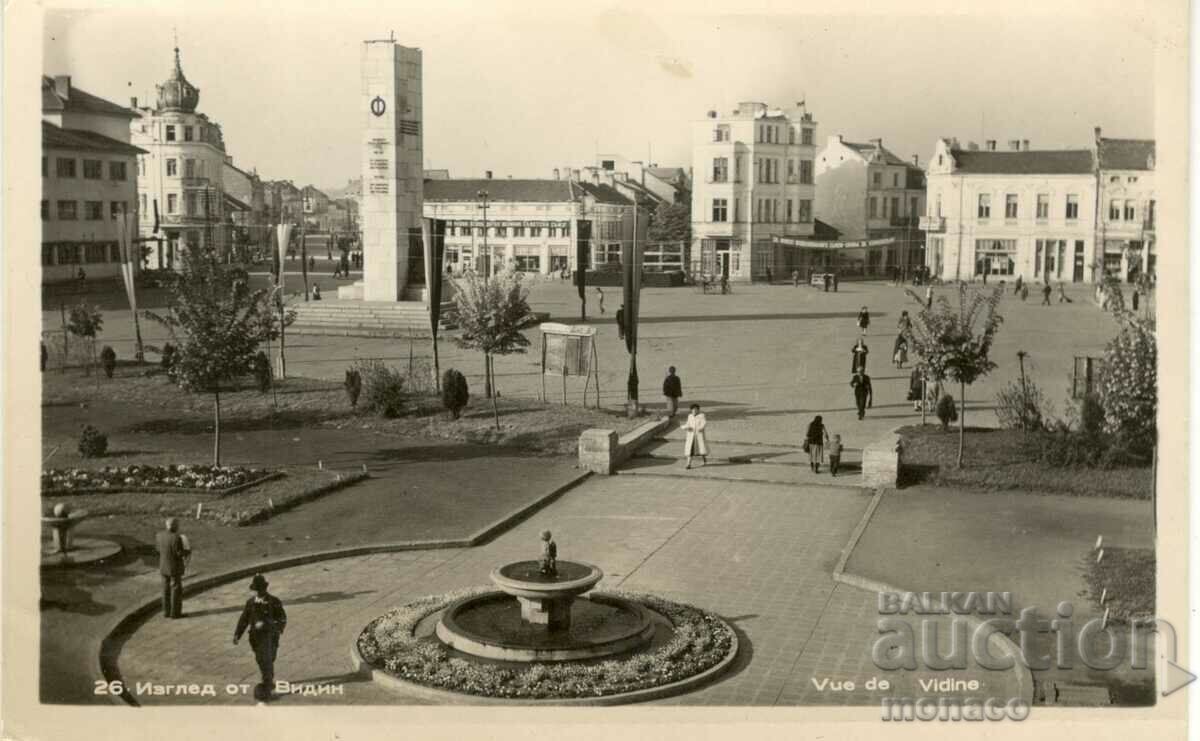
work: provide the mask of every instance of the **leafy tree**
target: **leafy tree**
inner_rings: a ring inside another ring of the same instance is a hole
[[[466,407],[469,400],[469,391],[466,379],[463,374],[454,368],[450,368],[445,373],[442,380],[442,398],[444,407],[450,411],[453,419],[459,419],[462,409]]]
[[[68,316],[67,329],[69,333],[81,338],[87,339],[89,343],[89,349],[93,366],[96,362],[95,351],[95,343],[97,335],[103,327],[103,321],[102,314],[98,306],[89,306],[83,301],[71,308]],[[87,374],[91,374],[91,366],[88,366]]]
[[[110,346],[106,345],[102,350],[100,356],[102,368],[107,378],[111,379],[114,374],[117,358],[114,350]]]
[[[1104,426],[1108,432],[1125,436],[1132,444],[1148,448],[1154,443],[1156,432],[1157,397],[1157,346],[1153,319],[1137,317],[1130,312],[1118,312],[1117,317],[1121,327],[1116,337],[1107,344],[1104,357],[1104,369],[1099,382],[1099,390],[1104,413]]]
[[[490,371],[492,356],[524,353],[530,342],[522,331],[538,323],[528,304],[528,289],[522,284],[520,274],[509,271],[499,274],[489,280],[471,273],[459,280],[454,298],[457,311],[457,321],[462,331],[454,340],[462,348],[479,350],[485,355],[485,367]],[[500,429],[495,386],[493,377],[492,382],[492,398],[495,426]]]
[[[988,356],[996,333],[1003,320],[997,309],[1004,289],[999,286],[986,293],[969,290],[965,284],[959,284],[957,311],[943,294],[931,307],[926,307],[921,296],[908,289],[908,294],[921,307],[913,321],[913,348],[929,378],[940,384],[944,380],[956,381],[960,386],[959,442],[957,465],[962,465],[965,424],[966,387],[995,369],[996,365]]]
[[[691,210],[690,203],[662,203],[658,207],[652,217],[647,232],[647,240],[653,242],[682,242],[688,246],[691,241]]]
[[[186,391],[212,393],[214,405],[214,432],[213,465],[220,466],[220,393],[222,385],[250,371],[259,345],[266,337],[265,328],[270,324],[263,316],[270,313],[266,291],[249,289],[247,272],[239,266],[221,264],[213,250],[186,250],[183,271],[171,279],[170,296],[165,314],[147,313],[149,317],[167,329],[176,348],[168,373],[169,377]]]

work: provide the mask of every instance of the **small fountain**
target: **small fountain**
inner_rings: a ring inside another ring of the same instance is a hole
[[[48,549],[43,548],[41,566],[68,566],[95,562],[115,555],[121,551],[121,546],[110,541],[90,538],[75,539],[73,530],[89,515],[86,509],[73,510],[62,502],[55,504],[49,515],[43,515],[42,522],[51,530],[51,543]]]

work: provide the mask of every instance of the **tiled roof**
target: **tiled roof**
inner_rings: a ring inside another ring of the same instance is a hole
[[[600,203],[615,205],[632,205],[633,201],[621,194],[614,188],[606,184],[596,184],[581,182],[576,182],[575,185],[579,187],[593,197]],[[649,200],[649,196],[639,197],[639,202],[645,205],[645,201]],[[640,187],[635,184],[635,188],[640,189]]]
[[[686,180],[687,174],[685,168],[675,167],[651,167],[646,170],[656,177],[673,183],[677,178],[683,178]]]
[[[953,150],[952,154],[957,164],[956,172],[964,174],[1090,174],[1093,170],[1093,157],[1090,150],[993,151]]]
[[[1098,149],[1101,169],[1130,170],[1152,170],[1155,153],[1155,140],[1121,139],[1100,138]]]
[[[42,112],[74,112],[118,116],[130,119],[138,117],[132,110],[91,94],[73,85],[71,86],[69,98],[64,99],[56,92],[54,79],[43,75],[42,80]]]
[[[857,151],[865,157],[869,157],[875,150],[875,145],[871,143],[859,143],[843,141],[844,145]],[[906,161],[901,159],[885,147],[882,148],[885,164],[894,165],[906,165]]]
[[[145,150],[94,132],[77,129],[64,129],[48,122],[42,121],[42,148],[67,149],[93,151],[99,151],[130,155],[147,154]]]
[[[477,193],[481,190],[487,190],[490,201],[536,202],[570,202],[575,200],[567,180],[529,179],[450,179],[446,180],[425,180],[424,185],[424,199],[428,201],[478,201]]]
[[[224,196],[226,203],[236,210],[243,211],[253,211],[252,207],[227,192],[224,192]]]

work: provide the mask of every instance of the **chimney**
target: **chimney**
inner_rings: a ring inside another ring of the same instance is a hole
[[[708,118],[713,119],[717,118],[717,111],[713,110],[709,110],[707,113]]]
[[[130,98],[130,105],[131,109],[138,109],[138,99],[136,96]]]
[[[559,168],[554,168],[553,172],[554,178],[556,181],[560,179],[560,172]]]
[[[987,151],[996,151],[996,144],[997,144],[996,140],[986,140],[985,145]]]
[[[919,155],[914,153],[913,158],[913,165],[917,167],[919,167]]]
[[[1020,151],[1020,140],[1009,140],[1008,143],[1009,150],[1014,151]]]
[[[65,100],[70,98],[71,84],[71,77],[68,75],[60,75],[54,77],[54,86],[56,94]]]
[[[1030,151],[1030,140],[1022,140],[1022,151]]]
[[[486,170],[485,173],[485,179],[491,180],[493,176],[493,172],[490,170]]]
[[[1094,137],[1097,144],[1101,141],[1101,133],[1102,132],[1101,127],[1097,126],[1094,129]]]

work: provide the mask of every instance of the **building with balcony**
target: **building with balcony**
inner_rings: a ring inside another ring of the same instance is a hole
[[[1141,271],[1153,274],[1155,270],[1155,140],[1103,138],[1098,126],[1094,131],[1095,137],[1099,202],[1097,225],[1097,243],[1103,245],[1103,270],[1125,281],[1133,281]]]
[[[269,247],[271,226],[265,185],[255,171],[248,172],[234,165],[232,157],[227,157],[223,169],[222,179],[224,184],[226,205],[233,228],[233,248],[242,260],[254,255],[262,255]]]
[[[214,249],[223,256],[231,245],[232,222],[228,219],[224,185],[225,146],[220,126],[196,111],[200,91],[186,79],[181,67],[180,54],[176,47],[173,69],[164,82],[157,86],[157,100],[154,108],[138,107],[136,98],[130,102],[135,118],[130,122],[131,142],[147,152],[138,159],[137,175],[140,232],[143,237],[160,237],[148,260],[150,268],[178,269],[182,264],[182,249]],[[156,222],[161,229],[154,234]]]
[[[1031,150],[1028,140],[1011,140],[1007,150],[997,150],[995,141],[987,141],[984,150],[973,144],[961,148],[956,139],[938,139],[926,170],[926,207],[919,226],[926,234],[925,262],[933,275],[945,280],[1013,280],[1020,275],[1025,282],[1093,282],[1095,275],[1097,182],[1094,153],[1089,150]]]
[[[128,109],[72,86],[70,76],[42,77],[42,190],[41,207],[42,233],[41,258],[43,283],[74,280],[82,269],[88,280],[120,276],[120,214],[134,212],[137,200],[136,162],[145,151],[131,145],[129,123],[135,115]]]
[[[884,147],[882,139],[872,139],[867,143],[848,142],[841,134],[830,136],[816,159],[815,216],[824,223],[837,229],[843,241],[894,239],[891,246],[866,248],[864,256],[866,274],[878,275],[898,266],[912,267],[923,264],[924,238],[918,222],[925,209],[925,172],[918,166],[916,157],[908,163]]]
[[[815,187],[814,167],[817,124],[802,101],[787,109],[770,109],[765,103],[743,102],[728,115],[710,111],[707,118],[693,125],[692,241],[691,250],[691,272],[727,276],[730,280],[741,281],[764,279],[771,268],[779,275],[790,268],[782,262],[773,237],[809,237],[813,236]]]
[[[583,269],[614,269],[620,265],[622,243],[634,237],[633,203],[610,186],[569,180],[505,179],[431,179],[424,182],[424,217],[446,221],[444,264],[455,273],[468,269],[486,272],[489,252],[492,272],[509,267],[517,271],[544,274],[577,269],[577,249],[580,239],[588,242],[589,263]],[[645,240],[645,212],[638,226],[640,240]]]

